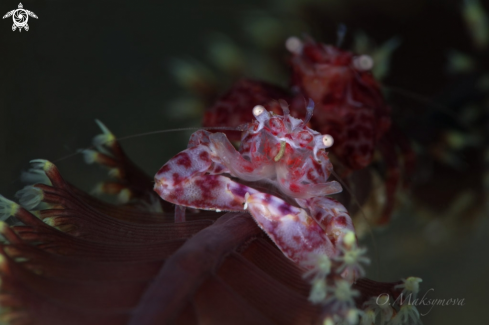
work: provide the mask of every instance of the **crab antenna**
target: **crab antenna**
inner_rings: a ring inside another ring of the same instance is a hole
[[[306,116],[304,120],[304,124],[310,123],[309,122],[313,115],[314,107],[315,105],[313,100],[311,99],[310,98],[308,104],[306,108],[307,111]]]
[[[281,99],[278,100],[278,101],[282,109],[284,118],[285,125],[288,131],[290,132],[291,130],[291,125],[289,117],[290,112],[288,104],[285,100]]]
[[[347,32],[347,28],[345,24],[341,24],[338,26],[337,35],[337,42],[336,47],[340,48],[345,38],[346,32]]]
[[[259,132],[264,126],[265,122],[269,120],[270,116],[267,110],[261,105],[257,105],[253,108],[252,112],[255,117],[258,121],[259,122],[259,126],[255,133]]]
[[[290,114],[290,112],[289,107],[286,101],[282,99],[279,99],[278,101],[281,107],[283,112],[283,116],[286,117]]]

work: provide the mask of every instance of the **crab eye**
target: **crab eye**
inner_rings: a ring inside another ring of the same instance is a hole
[[[302,50],[303,46],[303,45],[302,41],[298,38],[293,36],[294,37],[290,37],[286,40],[285,45],[286,49],[293,54],[300,54]]]
[[[355,57],[353,60],[353,66],[358,70],[362,71],[366,71],[371,70],[374,64],[373,59],[368,55],[362,55]]]
[[[314,156],[317,161],[318,159],[317,153],[320,151],[319,150],[328,148],[332,146],[334,142],[334,141],[332,136],[327,134],[323,135],[317,134],[314,138],[315,143],[314,148]]]
[[[259,123],[259,124],[254,131],[254,133],[256,133],[260,131],[264,127],[265,123],[269,120],[270,116],[268,112],[264,107],[260,105],[256,105],[253,109],[252,112],[255,117]]]
[[[252,111],[254,116],[257,117],[264,113],[265,112],[265,108],[263,107],[264,106],[258,105],[254,107]]]
[[[326,148],[328,148],[332,146],[334,142],[334,140],[332,136],[327,134],[325,135],[323,135],[322,140],[323,143]]]

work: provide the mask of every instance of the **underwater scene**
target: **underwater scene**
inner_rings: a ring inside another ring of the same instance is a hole
[[[92,325],[209,324],[298,324],[349,325],[486,324],[487,289],[489,285],[489,30],[489,2],[482,0],[395,1],[368,0],[97,1],[69,2],[51,1],[2,2],[0,78],[0,324]]]

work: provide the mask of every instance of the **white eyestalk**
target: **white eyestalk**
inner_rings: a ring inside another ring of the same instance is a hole
[[[334,140],[332,136],[328,134],[324,134],[326,135],[316,135],[314,138],[314,154],[316,161],[317,159],[317,152],[322,149],[325,149],[330,147],[334,144]]]
[[[270,116],[267,110],[262,105],[258,105],[253,108],[252,112],[255,117],[258,121],[259,122],[259,126],[255,133],[259,132],[264,126],[265,122],[269,120]]]
[[[328,134],[322,136],[322,142],[325,148],[329,148],[330,147],[334,144],[334,140],[332,136]]]
[[[263,114],[266,110],[263,106],[259,105],[258,105],[254,107],[252,113],[253,111],[253,115],[258,119],[259,116]]]
[[[291,128],[290,117],[289,119],[290,112],[288,103],[284,100],[283,99],[279,99],[278,102],[282,109],[284,118],[284,122],[286,129],[287,127],[288,132],[291,132]]]
[[[374,62],[372,58],[368,55],[362,55],[355,57],[353,60],[353,65],[357,70],[362,71],[367,71],[372,69],[373,68]]]
[[[278,101],[280,105],[283,112],[283,116],[286,117],[290,114],[290,112],[288,104],[285,100],[281,99],[278,100]]]
[[[303,45],[302,41],[298,38],[294,36],[293,36],[291,37],[290,37],[286,40],[285,45],[286,49],[293,54],[299,55],[302,51],[303,47]]]

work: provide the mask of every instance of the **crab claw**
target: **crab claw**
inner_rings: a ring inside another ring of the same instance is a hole
[[[336,244],[339,239],[348,232],[356,233],[351,219],[345,207],[340,203],[332,198],[324,197],[313,197],[308,199],[296,199],[296,201],[300,206],[308,211],[321,226],[325,231],[332,243]]]
[[[303,209],[291,205],[279,198],[269,194],[261,193],[250,194],[248,192],[245,196],[245,207],[250,213],[258,224],[275,243],[282,252],[291,260],[301,265],[304,265],[311,253],[324,254],[330,256],[334,256],[336,249],[326,234],[325,230]]]

